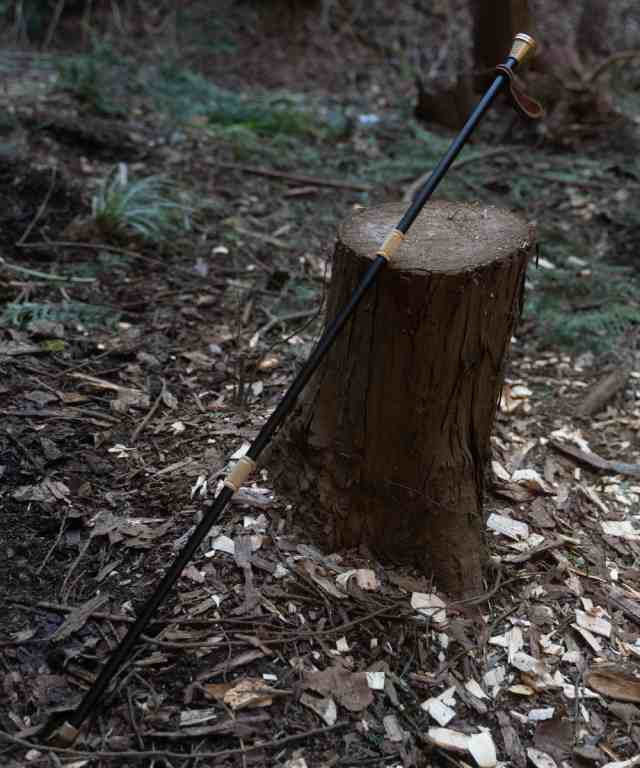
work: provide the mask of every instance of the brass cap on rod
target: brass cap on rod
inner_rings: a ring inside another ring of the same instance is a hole
[[[519,33],[515,36],[509,56],[510,56],[517,60],[518,64],[522,64],[526,59],[535,54],[537,44],[534,38],[527,34],[523,33]]]

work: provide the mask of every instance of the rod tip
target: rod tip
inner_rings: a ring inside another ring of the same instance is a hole
[[[537,44],[533,37],[524,33],[519,33],[515,36],[509,56],[515,59],[520,66],[528,57],[535,55]]]

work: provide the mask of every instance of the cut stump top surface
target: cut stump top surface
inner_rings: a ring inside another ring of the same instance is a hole
[[[470,204],[442,201],[430,201],[413,223],[405,240],[390,264],[391,268],[404,271],[455,273],[473,269],[511,255],[529,242],[528,224],[519,216],[504,209],[482,204]],[[389,231],[396,227],[407,206],[402,203],[389,203],[358,211],[343,223],[339,231],[340,242],[360,256],[373,258]]]

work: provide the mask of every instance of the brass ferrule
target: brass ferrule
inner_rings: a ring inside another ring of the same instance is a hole
[[[48,743],[61,747],[69,747],[75,742],[80,731],[68,722],[65,722],[50,735],[48,739]]]
[[[526,59],[535,54],[537,48],[537,44],[534,38],[527,34],[523,33],[518,33],[515,37],[509,56],[517,60],[519,65],[523,63]]]
[[[244,483],[251,473],[255,470],[256,464],[251,458],[245,456],[240,458],[231,470],[225,479],[223,485],[231,489],[236,493]]]
[[[379,250],[377,251],[377,255],[382,255],[388,261],[390,261],[400,246],[404,238],[404,234],[397,229],[393,229],[387,236]]]

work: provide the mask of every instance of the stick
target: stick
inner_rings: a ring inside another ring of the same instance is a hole
[[[82,283],[95,283],[97,278],[86,278],[53,274],[27,268],[12,264],[6,261],[4,258],[0,257],[0,264],[6,269],[18,272],[33,277],[50,281],[56,281]]]
[[[169,758],[188,759],[192,758],[216,760],[264,749],[276,749],[290,744],[342,730],[350,726],[350,722],[341,722],[331,726],[313,729],[281,738],[256,744],[242,748],[229,749],[215,752],[201,752],[191,755],[180,752],[173,752],[165,750],[158,750],[138,751],[134,750],[112,751],[98,751],[94,752],[65,748],[42,746],[14,736],[4,731],[0,731],[0,739],[27,749],[65,756],[107,760],[118,760],[127,759],[138,761],[149,759]]]
[[[152,406],[146,415],[136,427],[131,437],[131,441],[132,445],[135,444],[140,433],[145,427],[151,419],[152,419],[160,404],[166,391],[166,383],[163,378],[162,382],[162,386],[161,390]]]
[[[31,232],[37,222],[41,217],[46,209],[49,200],[54,188],[57,171],[57,167],[53,166],[50,183],[47,192],[43,201],[39,207],[34,217],[21,237],[15,245],[21,246],[25,241]]]
[[[280,179],[313,186],[318,186],[367,192],[371,191],[372,186],[355,182],[347,182],[285,172],[265,168],[233,163],[225,163],[218,166],[219,168],[238,170],[245,173]]]
[[[68,513],[66,509],[62,518],[59,530],[55,540],[48,551],[44,559],[39,567],[36,571],[36,575],[39,575],[45,567],[50,557],[58,545],[63,535],[65,529]]]
[[[615,370],[602,378],[583,400],[576,410],[576,415],[583,417],[588,417],[600,411],[613,396],[624,387],[629,376],[629,370],[626,366]]]

